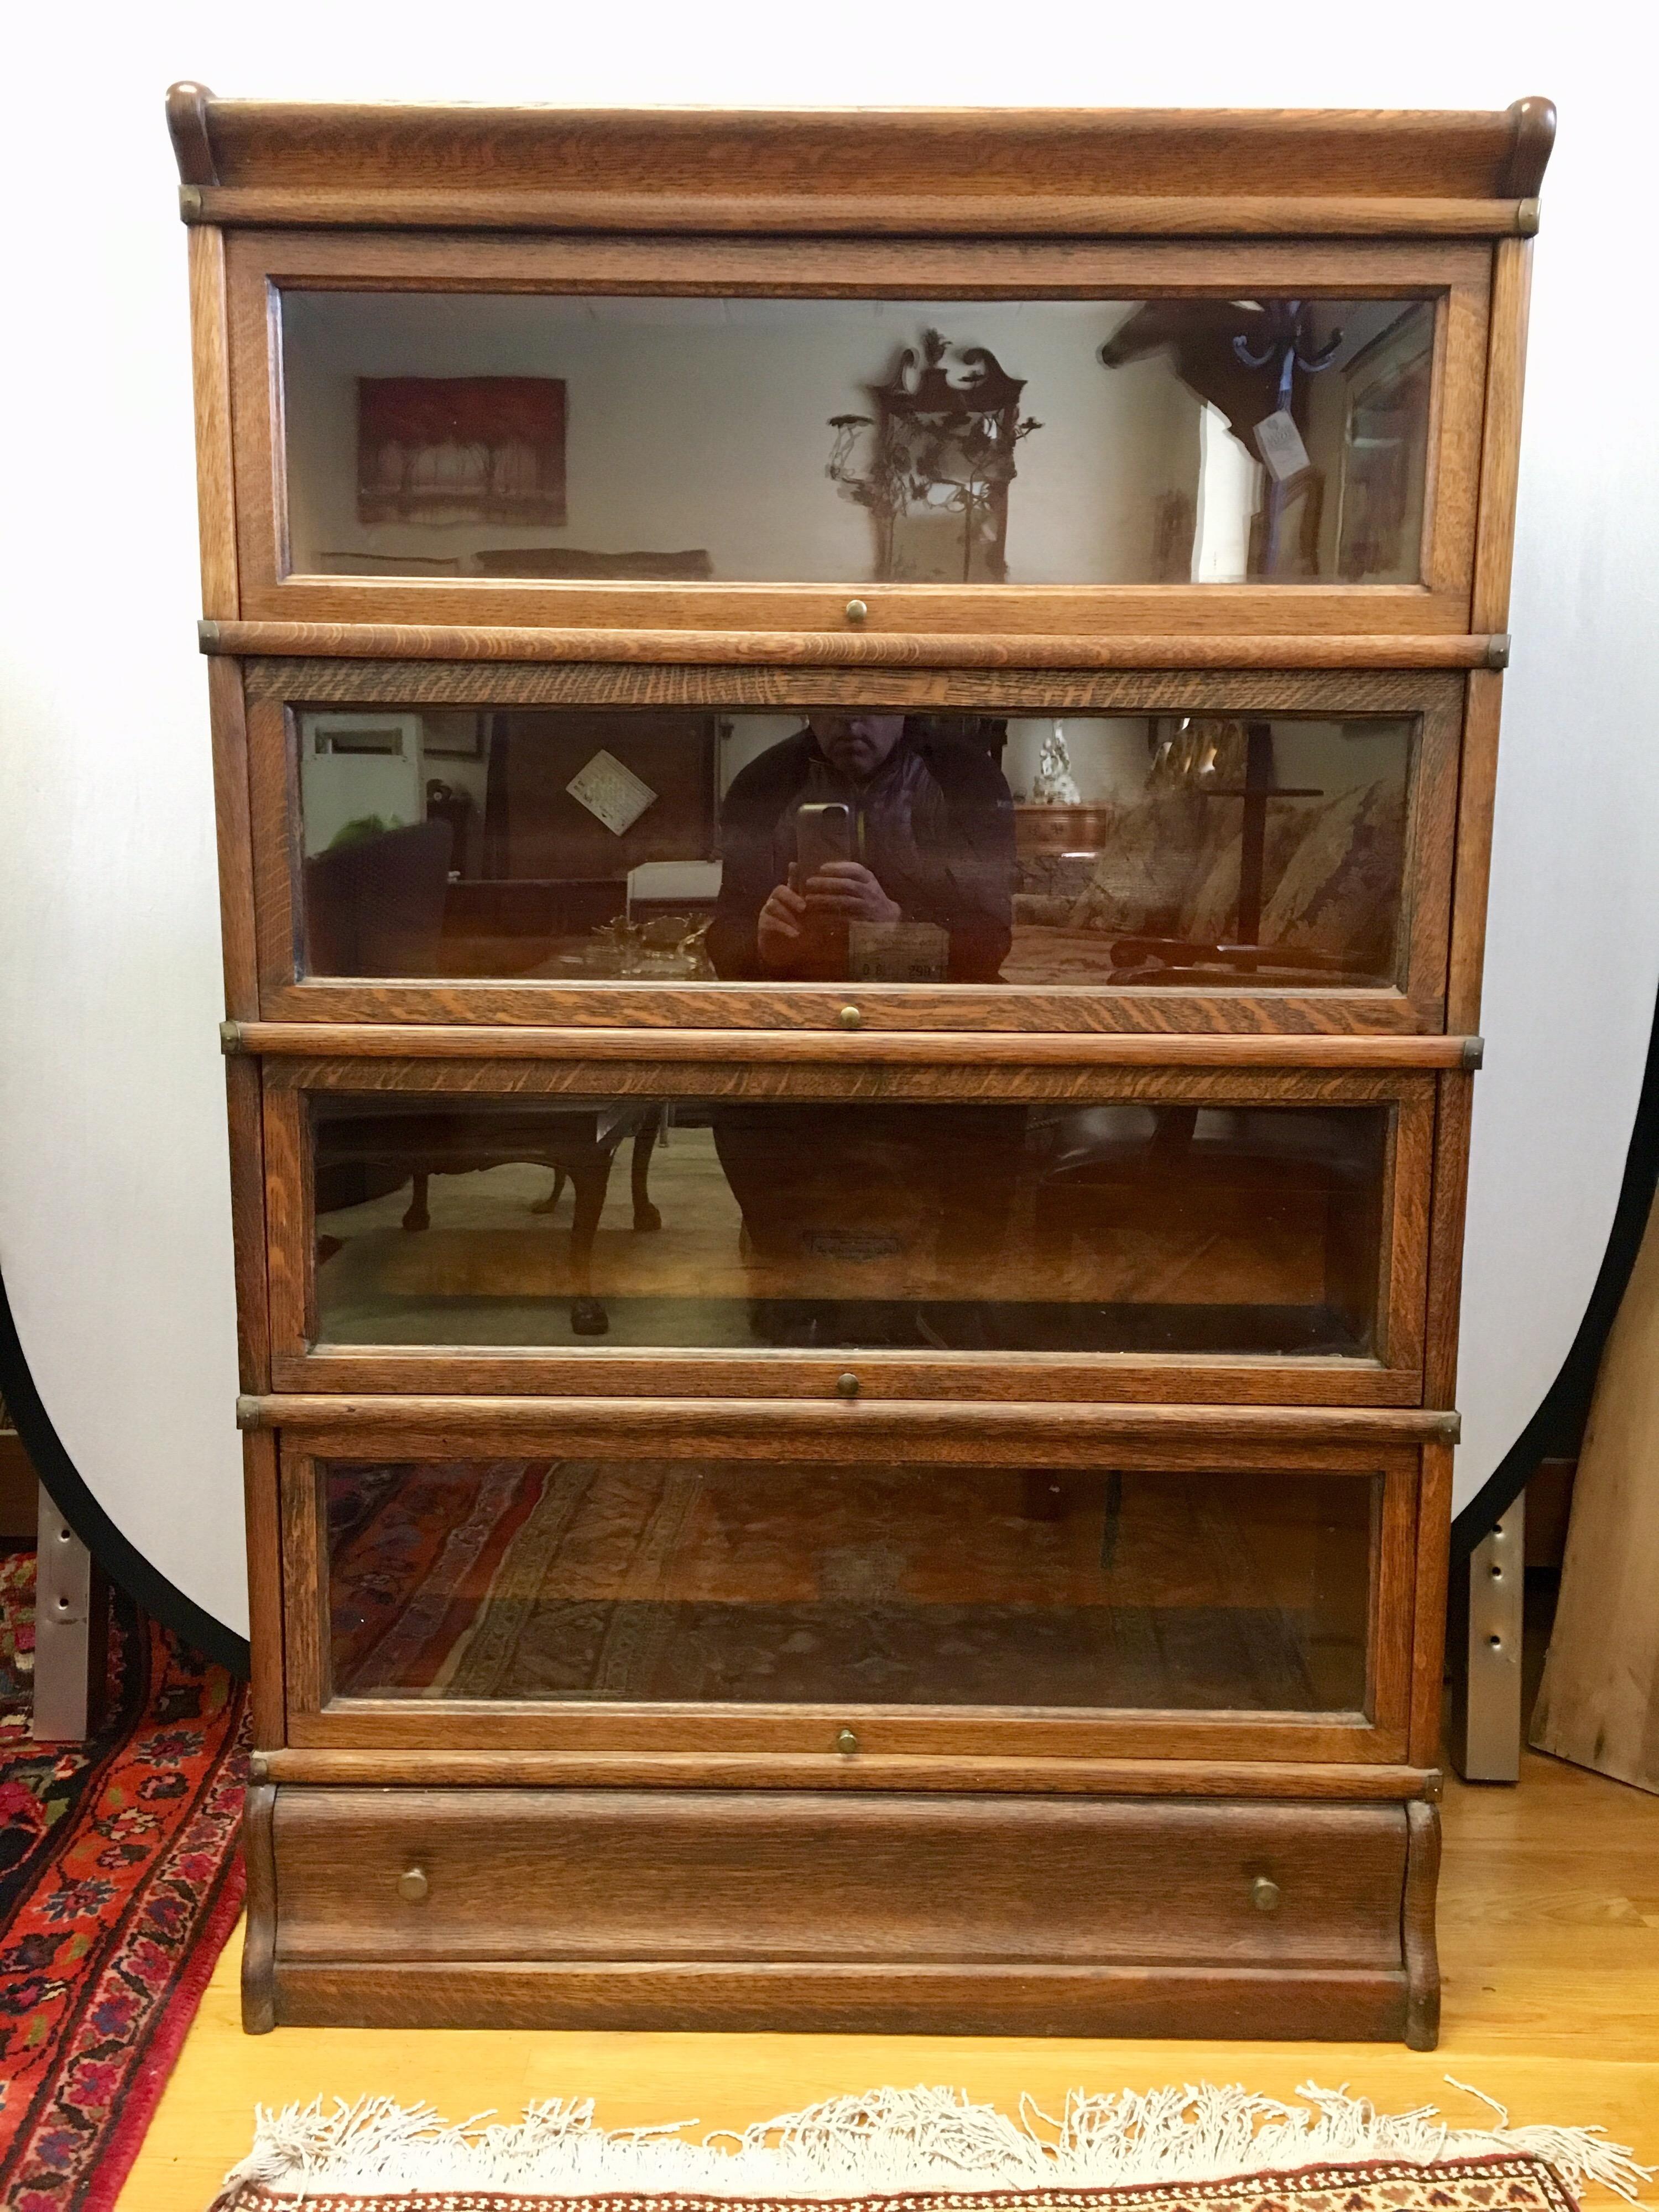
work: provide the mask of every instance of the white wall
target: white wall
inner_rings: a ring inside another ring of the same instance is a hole
[[[1654,295],[1634,226],[1649,205],[1652,13],[1597,0],[1569,10],[1529,0],[1397,0],[1384,14],[1284,0],[1271,24],[1210,0],[1163,13],[1036,0],[1022,9],[962,0],[947,38],[911,40],[752,0],[599,10],[477,0],[461,15],[429,0],[294,0],[279,10],[181,0],[165,10],[97,4],[26,15],[8,39],[15,80],[37,88],[0,133],[10,316],[0,372],[8,458],[0,556],[0,1261],[34,1373],[67,1447],[121,1528],[201,1605],[242,1625],[239,1464],[222,1084],[215,1032],[220,1008],[204,680],[192,643],[198,607],[185,259],[160,99],[168,80],[196,75],[227,94],[602,103],[1500,106],[1528,91],[1554,96],[1564,116],[1539,247],[1486,1012],[1466,1279],[1461,1490],[1482,1480],[1551,1381],[1595,1275],[1621,1169],[1659,968],[1659,757],[1650,665],[1651,578],[1659,572]]]
[[[1111,302],[678,301],[439,295],[436,299],[290,290],[283,305],[291,536],[295,568],[331,568],[331,552],[469,558],[481,547],[565,545],[598,551],[708,550],[719,580],[866,580],[873,574],[874,537],[870,514],[825,479],[835,415],[871,411],[869,392],[931,325],[959,347],[983,345],[1026,387],[1020,407],[1043,426],[1020,442],[1009,501],[1008,580],[1018,583],[1146,581],[1150,576],[1157,495],[1196,478],[1198,410],[1161,355],[1104,371],[1097,350],[1133,309]],[[568,520],[565,526],[361,524],[356,518],[356,378],[412,375],[552,375],[566,381]],[[1231,535],[1248,544],[1249,505]]]

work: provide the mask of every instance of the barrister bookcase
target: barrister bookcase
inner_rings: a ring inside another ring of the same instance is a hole
[[[246,2021],[1404,2039],[1434,2042],[1439,1717],[1460,1258],[1532,239],[1554,115],[1540,100],[1492,112],[629,112],[294,106],[169,93],[191,275],[206,661],[217,781],[254,1678]]]

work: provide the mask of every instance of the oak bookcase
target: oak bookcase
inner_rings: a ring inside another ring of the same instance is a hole
[[[246,2023],[477,2023],[1435,2039],[1439,1719],[1461,1242],[1511,543],[1530,243],[1554,113],[1539,100],[1496,112],[620,112],[270,105],[177,85],[167,97],[190,246],[206,654],[217,788],[254,1676]]]

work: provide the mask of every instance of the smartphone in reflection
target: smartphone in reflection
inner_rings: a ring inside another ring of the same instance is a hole
[[[851,806],[841,802],[805,803],[796,811],[797,854],[796,887],[802,890],[811,876],[830,862],[853,859],[853,825]]]

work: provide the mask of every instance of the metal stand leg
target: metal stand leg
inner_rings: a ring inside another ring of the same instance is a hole
[[[1452,1764],[1463,1780],[1515,1783],[1519,1778],[1521,1745],[1522,1603],[1524,1592],[1524,1492],[1471,1556],[1466,1573],[1453,1573],[1448,1627],[1448,1660],[1453,1689],[1447,1747]]]
[[[104,1575],[41,1487],[39,1499],[33,1737],[46,1741],[82,1741],[99,1724],[105,1691],[109,1593]]]

